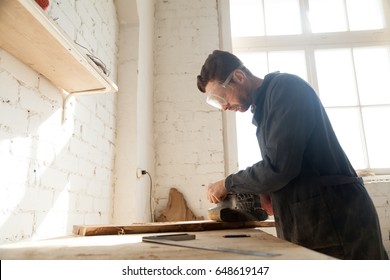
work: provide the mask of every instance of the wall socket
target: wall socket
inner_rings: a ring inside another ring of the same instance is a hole
[[[141,178],[144,174],[142,174],[142,170],[143,171],[141,168],[137,168],[136,172],[137,178]]]

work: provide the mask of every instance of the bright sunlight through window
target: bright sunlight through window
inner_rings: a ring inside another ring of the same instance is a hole
[[[313,86],[319,95],[328,113],[339,140],[355,169],[372,169],[378,174],[390,174],[390,131],[386,124],[390,117],[390,47],[389,14],[390,0],[230,0],[230,20],[233,51],[255,75],[262,77],[271,72],[277,71],[295,74],[307,81]],[[255,134],[256,128],[251,123],[252,113],[236,113],[239,169],[243,169],[262,159],[261,158]]]

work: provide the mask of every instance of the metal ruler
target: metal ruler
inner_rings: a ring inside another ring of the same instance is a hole
[[[172,239],[167,235],[163,236],[147,236],[142,238],[142,242],[147,242],[161,244],[174,246],[195,249],[200,249],[204,250],[221,252],[238,254],[245,255],[264,257],[273,257],[281,255],[281,254],[250,250],[235,249],[222,247],[210,246],[203,245],[189,244],[184,241],[185,240],[195,239],[195,235],[188,235],[188,238],[184,237],[173,237]]]

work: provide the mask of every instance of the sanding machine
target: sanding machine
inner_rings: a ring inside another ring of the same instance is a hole
[[[259,221],[263,221],[268,219],[268,215],[267,211],[262,208],[261,205],[259,196],[254,194],[241,194],[229,193],[225,199],[214,207],[208,210],[208,218],[211,220],[227,222]]]

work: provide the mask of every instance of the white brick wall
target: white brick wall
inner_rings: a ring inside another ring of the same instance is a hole
[[[390,180],[388,177],[387,180],[377,181],[377,182],[369,180],[365,181],[365,185],[367,190],[371,197],[377,210],[381,227],[384,245],[390,257]]]
[[[15,241],[27,238],[40,238],[66,235],[71,233],[73,224],[86,224],[111,223],[113,204],[113,165],[116,131],[115,127],[116,115],[116,94],[109,94],[72,98],[68,105],[66,122],[62,124],[62,98],[59,90],[48,80],[0,48],[0,168],[1,172],[0,181],[0,243]],[[71,38],[84,46],[103,61],[111,72],[110,77],[115,80],[117,63],[116,62],[118,26],[114,0],[83,1],[65,0],[53,1],[47,12]]]
[[[156,1],[155,24],[155,78],[154,109],[156,166],[155,195],[157,202],[156,215],[166,207],[169,189],[174,187],[183,193],[191,209],[197,215],[207,217],[207,209],[212,206],[207,202],[205,195],[205,188],[210,182],[224,177],[222,114],[206,105],[203,96],[196,87],[196,78],[205,59],[212,50],[219,48],[219,39],[217,1],[203,0],[199,1],[171,0],[169,1]]]
[[[147,222],[151,220],[149,191],[150,185],[149,177],[145,175],[141,178],[136,177],[137,168],[146,169],[154,180],[155,176],[154,168],[155,164],[153,129],[153,93],[154,71],[153,55],[154,37],[154,0],[116,0],[120,25],[118,65],[118,111],[117,128],[118,132],[116,146],[118,152],[115,159],[116,172],[115,181],[114,223],[120,224],[138,222]]]

